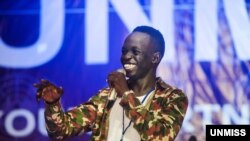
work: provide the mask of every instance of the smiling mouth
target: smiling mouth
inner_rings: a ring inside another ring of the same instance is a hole
[[[137,66],[134,64],[124,64],[124,69],[127,71],[131,71]]]

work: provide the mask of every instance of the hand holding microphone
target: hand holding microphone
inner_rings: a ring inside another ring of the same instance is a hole
[[[109,98],[107,99],[111,100],[115,100],[117,96],[120,97],[121,97],[124,92],[129,90],[125,74],[125,71],[122,69],[118,69],[117,71],[111,72],[108,76],[108,82],[110,89],[111,87]]]

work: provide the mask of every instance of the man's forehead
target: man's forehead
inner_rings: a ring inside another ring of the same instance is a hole
[[[126,39],[124,43],[122,48],[125,49],[138,49],[142,51],[144,51],[142,50],[148,51],[152,49],[148,49],[153,47],[152,41],[150,37],[151,36],[146,33],[142,32],[132,32]]]
[[[147,34],[142,32],[133,32],[126,38],[125,43],[149,43],[150,41],[150,35]]]

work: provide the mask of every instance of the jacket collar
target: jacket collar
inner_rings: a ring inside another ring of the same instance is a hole
[[[156,80],[156,88],[165,89],[171,87],[170,85],[164,82],[161,78],[162,77],[157,77]]]

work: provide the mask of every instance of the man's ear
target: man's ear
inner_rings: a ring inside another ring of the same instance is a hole
[[[152,57],[152,63],[156,64],[160,64],[159,63],[161,59],[161,55],[160,52],[155,52]]]

